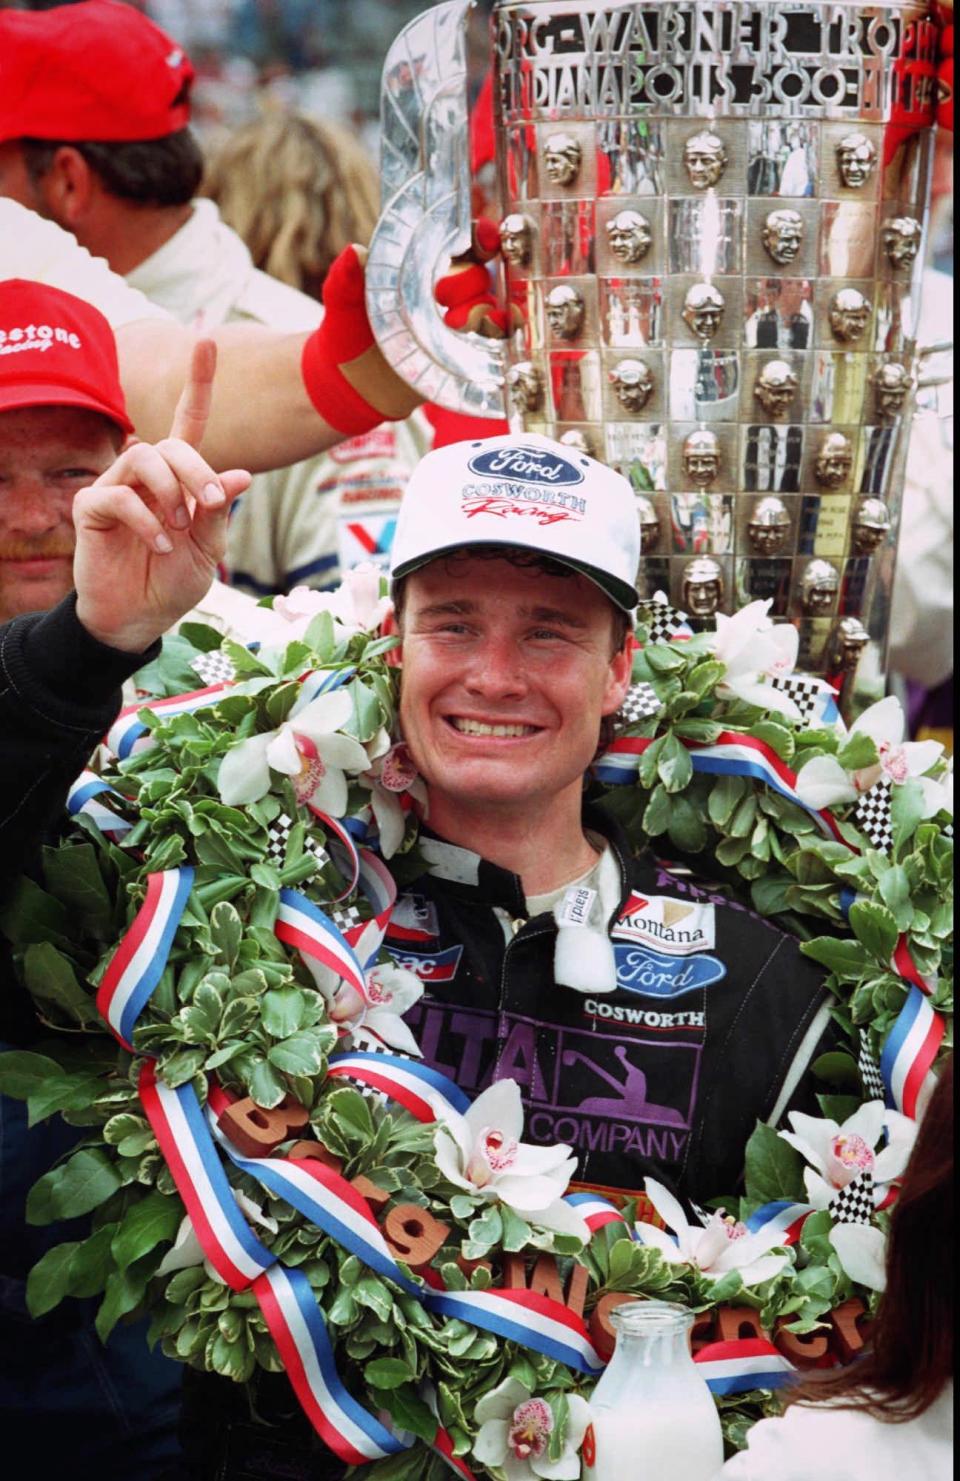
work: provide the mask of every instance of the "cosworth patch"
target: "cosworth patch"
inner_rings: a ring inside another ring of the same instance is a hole
[[[712,949],[715,945],[715,907],[709,903],[632,892],[612,931],[613,940],[625,940],[644,945],[671,956],[688,956]]]

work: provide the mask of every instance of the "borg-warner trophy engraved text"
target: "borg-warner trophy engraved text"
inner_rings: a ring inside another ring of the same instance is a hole
[[[501,0],[492,7],[490,52],[501,231],[500,287],[523,323],[503,347],[470,345],[501,392],[487,395],[487,414],[506,414],[514,431],[540,431],[622,470],[637,490],[645,541],[640,581],[648,596],[660,588],[680,607],[692,591],[699,627],[755,599],[770,599],[772,616],[800,629],[799,667],[831,678],[851,696],[858,668],[877,677],[883,664],[907,441],[918,374],[919,289],[931,170],[938,26],[916,5],[726,0],[605,5],[577,0]],[[444,403],[475,410],[478,385],[487,385],[474,362],[470,376],[451,376]],[[426,290],[409,319],[438,316]],[[450,225],[462,246],[468,219]]]

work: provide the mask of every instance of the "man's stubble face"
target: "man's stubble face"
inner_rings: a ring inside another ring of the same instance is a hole
[[[443,832],[444,816],[487,810],[537,808],[565,799],[578,817],[583,775],[595,756],[602,717],[616,712],[630,682],[630,656],[623,649],[611,657],[614,612],[611,604],[587,578],[553,576],[498,560],[446,562],[440,558],[407,579],[402,628],[401,726],[405,740],[428,787],[431,823]]]
[[[25,408],[0,412],[0,621],[23,613],[49,610],[71,591],[75,536],[71,514],[74,494],[95,481],[114,461],[123,439],[121,432],[102,415],[82,408],[58,406]]]

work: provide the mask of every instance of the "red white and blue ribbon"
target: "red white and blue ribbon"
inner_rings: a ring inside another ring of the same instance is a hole
[[[403,1274],[388,1247],[366,1199],[341,1175],[315,1158],[246,1157],[237,1152],[227,1136],[217,1130],[217,1119],[232,1099],[221,1091],[211,1087],[207,1112],[213,1136],[239,1169],[258,1181],[276,1198],[284,1200],[379,1274],[393,1281],[409,1294],[420,1295],[420,1287]]]
[[[919,971],[910,954],[906,936],[901,934],[891,960],[891,968],[907,981],[917,986],[924,994],[931,994],[936,988],[936,977],[925,977]]]
[[[274,1263],[275,1258],[253,1233],[239,1207],[217,1151],[204,1114],[191,1083],[172,1090],[157,1078],[153,1062],[147,1062],[141,1071],[139,1086],[141,1101],[205,1255],[231,1290],[246,1290],[260,1274]]]
[[[610,747],[593,765],[592,774],[605,785],[626,785],[635,783],[639,766],[640,758],[651,742],[650,738],[622,735],[615,738]]]
[[[167,698],[140,701],[122,710],[105,737],[105,746],[119,761],[150,747],[152,738],[144,721],[139,718],[141,711],[148,709],[162,719],[168,719],[176,715],[193,712],[218,703],[233,686],[228,683],[220,683],[190,693]]]
[[[148,875],[145,900],[112,958],[100,983],[96,1000],[98,1010],[124,1047],[132,1050],[131,1036],[138,1017],[158,983],[165,967],[169,952],[193,884],[194,870],[188,865]]]
[[[425,1297],[425,1306],[441,1315],[458,1319],[531,1348],[576,1370],[589,1374],[600,1373],[606,1362],[594,1348],[582,1320],[566,1307],[550,1298],[531,1291],[490,1289],[483,1291],[429,1291]]]
[[[369,850],[360,849],[359,888],[373,910],[372,921],[367,921],[347,929],[345,936],[352,946],[363,944],[362,966],[367,971],[375,958],[384,937],[396,899],[397,891],[396,883],[383,861]]]
[[[284,887],[280,892],[278,910],[274,930],[278,940],[300,953],[307,963],[317,961],[355,989],[364,1001],[368,1000],[365,976],[362,965],[353,950],[332,920],[300,891]]]
[[[337,1374],[331,1345],[315,1294],[302,1272],[282,1266],[250,1229],[238,1205],[220,1159],[209,1123],[214,1107],[204,1113],[190,1084],[172,1090],[157,1079],[152,1062],[141,1070],[140,1098],[206,1257],[232,1290],[252,1289],[304,1411],[326,1444],[350,1465],[375,1460],[408,1447],[347,1393]],[[289,1163],[285,1184],[279,1188],[271,1174],[272,1158],[260,1162],[239,1157],[219,1138],[237,1164],[309,1215],[315,1212],[298,1195],[296,1183],[303,1171],[337,1176],[313,1161],[308,1170],[300,1160]],[[399,1278],[406,1289],[418,1289],[399,1274],[367,1207],[366,1214],[392,1269],[383,1272]],[[352,1200],[365,1202],[351,1189]]]
[[[360,888],[374,912],[372,919],[358,922],[343,933],[327,914],[299,891],[288,888],[281,890],[274,932],[280,941],[298,951],[308,964],[311,960],[318,961],[352,986],[367,1001],[366,973],[376,959],[396,897],[396,884],[381,860],[367,850],[358,853],[358,876]],[[354,946],[362,946],[362,959],[355,953]]]
[[[301,1405],[324,1442],[350,1465],[378,1459],[409,1447],[352,1398],[339,1379],[329,1338],[314,1292],[301,1272],[281,1265],[247,1226],[221,1164],[209,1123],[219,1101],[230,1102],[214,1090],[205,1115],[190,1084],[172,1091],[157,1080],[152,1063],[141,1073],[141,1099],[206,1257],[233,1290],[252,1288]],[[217,1137],[236,1165],[305,1214],[367,1263],[415,1295],[420,1289],[396,1267],[366,1202],[343,1179],[314,1160],[246,1159],[235,1153],[225,1137]],[[319,1200],[316,1191],[329,1183],[330,1201]],[[442,1429],[434,1443],[450,1442]]]
[[[328,1062],[328,1076],[354,1079],[388,1094],[422,1123],[429,1123],[442,1118],[444,1111],[451,1110],[463,1116],[471,1105],[469,1097],[453,1082],[439,1072],[415,1060],[384,1053],[357,1052],[334,1054]]]
[[[937,1079],[932,1068],[945,1034],[944,1018],[934,1010],[925,995],[915,984],[911,984],[906,1001],[882,1049],[880,1067],[887,1093],[887,1104],[915,1120],[921,1113]]]
[[[599,1229],[610,1223],[625,1223],[624,1216],[612,1203],[595,1193],[583,1192],[577,1192],[565,1195],[563,1201],[572,1207],[585,1222],[592,1235]]]
[[[131,830],[133,825],[126,819],[118,815],[96,799],[106,794],[119,798],[119,793],[93,771],[84,769],[69,790],[67,798],[67,810],[70,816],[75,817],[81,814],[93,821],[104,835],[115,840]]]
[[[751,1235],[778,1232],[783,1235],[781,1243],[785,1246],[795,1243],[807,1218],[814,1211],[812,1205],[802,1204],[784,1200],[776,1200],[763,1205],[750,1214],[744,1222]]]
[[[911,957],[905,935],[901,934],[891,960],[890,967],[910,984],[906,1001],[881,1050],[880,1073],[884,1084],[886,1105],[913,1119],[918,1119],[936,1082],[936,1076],[932,1068],[946,1031],[945,1019],[931,1007],[928,998],[936,982],[921,975]],[[855,891],[846,888],[840,892],[840,905],[846,917],[858,897]]]
[[[336,841],[331,848],[331,854],[346,882],[344,889],[334,899],[333,903],[337,903],[352,894],[357,887],[360,875],[361,862],[358,847],[352,834],[343,822],[319,810],[308,803],[308,808],[322,826],[328,837]]]
[[[706,774],[743,776],[761,781],[809,813],[816,821],[824,834],[843,841],[836,821],[828,810],[815,809],[803,801],[796,791],[796,775],[764,741],[736,732],[722,732],[714,743],[707,745],[685,740],[684,744],[690,750],[693,769]],[[642,754],[655,742],[653,737],[618,736],[595,765],[594,772],[598,780],[613,786],[634,781]]]
[[[347,1392],[337,1374],[332,1346],[314,1293],[303,1272],[276,1264],[260,1276],[253,1289],[294,1390],[305,1413],[322,1439],[342,1459],[353,1466],[380,1459],[407,1449],[409,1445],[388,1430]]]
[[[713,1394],[717,1396],[741,1393],[757,1389],[776,1389],[789,1382],[796,1371],[793,1364],[767,1340],[762,1338],[751,1338],[708,1343],[695,1354],[694,1359]]]

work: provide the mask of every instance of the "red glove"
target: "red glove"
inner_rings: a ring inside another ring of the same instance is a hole
[[[321,292],[325,311],[322,323],[305,343],[301,360],[301,373],[308,396],[321,417],[336,430],[352,437],[370,430],[384,420],[399,420],[407,417],[422,398],[388,366],[374,340],[365,307],[364,264],[367,250],[350,244],[336,257],[328,272]]]
[[[435,284],[434,295],[437,303],[448,311],[444,315],[444,323],[453,329],[474,331],[491,338],[507,338],[523,321],[519,309],[514,305],[501,306],[492,293],[489,275],[484,265],[499,252],[499,232],[495,222],[481,217],[473,226],[471,246],[467,251],[451,259],[450,270]]]

